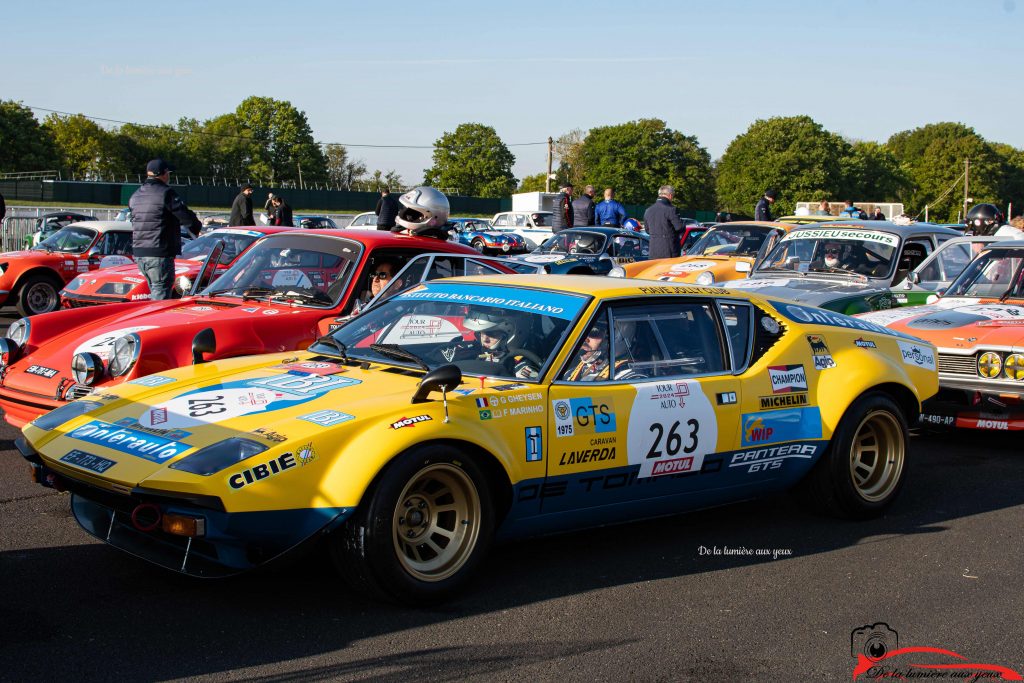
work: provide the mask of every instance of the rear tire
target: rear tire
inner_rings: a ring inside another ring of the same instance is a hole
[[[827,451],[798,486],[797,493],[815,509],[830,515],[852,519],[866,519],[879,516],[894,502],[904,483],[908,435],[906,419],[899,407],[889,396],[879,393],[869,393],[857,398],[842,417]]]
[[[26,317],[57,310],[60,306],[59,286],[55,284],[54,280],[42,274],[37,273],[27,277],[18,290],[16,307],[20,314]]]
[[[494,527],[493,503],[484,473],[473,460],[446,446],[428,445],[407,451],[388,464],[368,492],[354,515],[331,539],[332,556],[341,574],[358,591],[367,591],[380,598],[409,605],[429,605],[447,599],[456,593],[470,580],[490,545]]]

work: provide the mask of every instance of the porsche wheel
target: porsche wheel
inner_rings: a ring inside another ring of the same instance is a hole
[[[855,519],[865,519],[880,515],[893,503],[903,485],[908,445],[908,430],[905,416],[893,400],[885,394],[869,393],[857,399],[848,409],[835,432],[828,450],[800,485],[800,494],[816,508],[831,515]]]
[[[471,243],[472,248],[481,253],[484,253],[485,249],[485,244],[483,240],[479,238],[474,238]]]
[[[382,598],[413,605],[431,604],[451,597],[468,581],[484,555],[493,535],[494,515],[485,475],[474,462],[448,447],[433,445],[413,449],[398,457],[385,468],[351,520],[340,531],[332,546],[334,558],[340,571],[357,590],[365,589]]]
[[[35,274],[28,277],[19,289],[17,299],[17,308],[20,314],[26,317],[57,310],[60,304],[59,287],[50,278],[40,274]]]

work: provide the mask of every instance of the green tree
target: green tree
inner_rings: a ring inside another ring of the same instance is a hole
[[[263,181],[278,183],[299,180],[300,173],[304,182],[327,181],[327,167],[323,152],[314,140],[305,113],[298,110],[289,102],[266,97],[253,96],[246,99],[237,107],[235,114],[243,127],[249,131],[256,145],[255,153],[248,165],[248,174]]]
[[[247,179],[256,175],[251,173],[251,167],[259,152],[259,147],[253,138],[252,131],[246,128],[235,113],[227,113],[202,122],[193,119],[181,118],[177,127],[181,138],[180,145],[183,153],[195,166],[194,175],[228,177]]]
[[[98,179],[110,174],[119,172],[125,168],[115,136],[81,114],[67,115],[50,114],[43,122],[42,127],[51,135],[59,155],[61,170],[77,178],[90,179]]]
[[[516,192],[544,192],[546,187],[547,173],[543,172],[527,176],[523,178]]]
[[[808,198],[814,200],[825,198],[832,199],[853,199],[857,201],[896,201],[910,190],[910,181],[893,154],[882,145],[876,142],[854,141],[851,145],[850,153],[841,159],[844,181],[838,197],[828,197],[824,196]]]
[[[394,170],[384,171],[377,169],[366,179],[359,183],[370,191],[378,191],[386,186],[393,191],[400,191],[404,186],[404,181],[400,175]]]
[[[1002,180],[1000,190],[1000,197],[1003,203],[1003,211],[1006,204],[1013,204],[1013,215],[1020,215],[1024,210],[1024,150],[1018,149],[1004,143],[994,143],[992,147],[1002,160],[1003,166]]]
[[[13,172],[54,170],[58,162],[57,153],[52,139],[40,125],[30,109],[19,102],[11,101],[0,101],[0,172]]]
[[[696,138],[668,128],[664,121],[656,119],[643,119],[622,124],[591,129],[583,141],[578,161],[586,171],[585,182],[594,185],[599,191],[604,187],[613,187],[620,202],[637,204],[650,203],[656,198],[659,186],[666,184],[674,185],[677,205],[695,209],[711,209],[715,204],[715,196],[713,174],[709,155]]]
[[[144,174],[147,161],[156,158],[163,158],[174,165],[178,174],[196,173],[193,162],[183,154],[181,147],[181,134],[174,126],[167,124],[152,126],[146,126],[129,123],[121,126],[116,132],[112,133],[114,143],[117,147],[118,167],[115,172],[135,175]]]
[[[574,129],[554,139],[553,147],[553,159],[556,163],[557,175],[557,185],[563,185],[568,182],[575,186],[586,185],[588,176],[588,169],[583,155],[584,149],[584,142],[588,134],[581,129]],[[551,190],[558,190],[556,186]]]
[[[433,154],[433,166],[424,172],[424,184],[457,192],[463,195],[485,197],[502,197],[510,195],[515,189],[517,182],[511,171],[515,157],[497,134],[494,128],[476,123],[465,123],[459,125],[454,132],[446,132],[435,142]]]
[[[886,144],[912,182],[911,190],[901,198],[911,213],[923,212],[925,205],[929,205],[930,218],[953,220],[962,212],[963,192],[962,178],[966,159],[970,159],[969,191],[975,202],[991,202],[998,203],[1003,175],[1003,161],[990,144],[969,127],[959,123],[943,122],[893,134]]]
[[[330,182],[344,189],[349,190],[365,176],[367,169],[365,163],[362,159],[350,159],[346,147],[339,144],[328,144],[325,148],[327,174]]]
[[[717,187],[719,208],[751,216],[757,202],[768,188],[777,188],[779,195],[772,211],[776,216],[793,212],[796,201],[811,201],[816,198],[834,197],[844,189],[844,158],[851,156],[851,146],[839,136],[826,130],[807,115],[756,120],[746,131],[731,142],[717,165]]]

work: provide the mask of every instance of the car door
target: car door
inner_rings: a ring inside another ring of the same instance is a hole
[[[670,298],[649,302],[624,302],[603,306],[576,344],[574,352],[551,387],[547,437],[549,497],[542,504],[543,513],[636,503],[644,510],[627,508],[638,514],[655,513],[674,496],[696,495],[701,489],[720,485],[702,475],[723,471],[723,459],[718,454],[739,448],[742,393],[736,374],[745,368],[750,347],[752,307],[745,303],[717,304],[713,299]],[[606,370],[587,369],[588,356],[596,344],[605,355]],[[603,327],[606,345],[600,348]]]

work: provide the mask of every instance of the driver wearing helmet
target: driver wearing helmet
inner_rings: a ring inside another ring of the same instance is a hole
[[[577,237],[570,251],[571,253],[584,254],[596,254],[599,240],[596,235],[584,233]]]
[[[593,325],[579,347],[577,359],[577,363],[564,379],[570,381],[605,381],[609,379],[610,373],[610,356],[607,323],[603,319]],[[630,366],[628,359],[616,359],[615,364],[615,379],[627,378],[631,375]],[[623,343],[623,336],[625,329],[619,325],[616,331],[617,337],[617,344]]]
[[[520,379],[537,379],[539,375],[539,367],[523,355],[515,353],[518,349],[509,348],[509,342],[515,333],[515,327],[512,321],[493,311],[474,311],[465,318],[464,327],[474,332],[481,351],[475,358],[480,361],[499,364],[505,367]]]
[[[1018,229],[1010,225],[1004,225],[1005,218],[1001,211],[995,205],[988,203],[980,203],[971,208],[966,215],[966,222],[965,234],[972,235],[990,235],[1020,237],[1023,233]]]
[[[413,235],[432,237],[447,241],[449,237],[447,225],[450,209],[449,201],[443,193],[432,187],[420,186],[406,192],[399,199],[400,209],[395,219],[396,225],[391,230],[396,233],[404,232]]]

